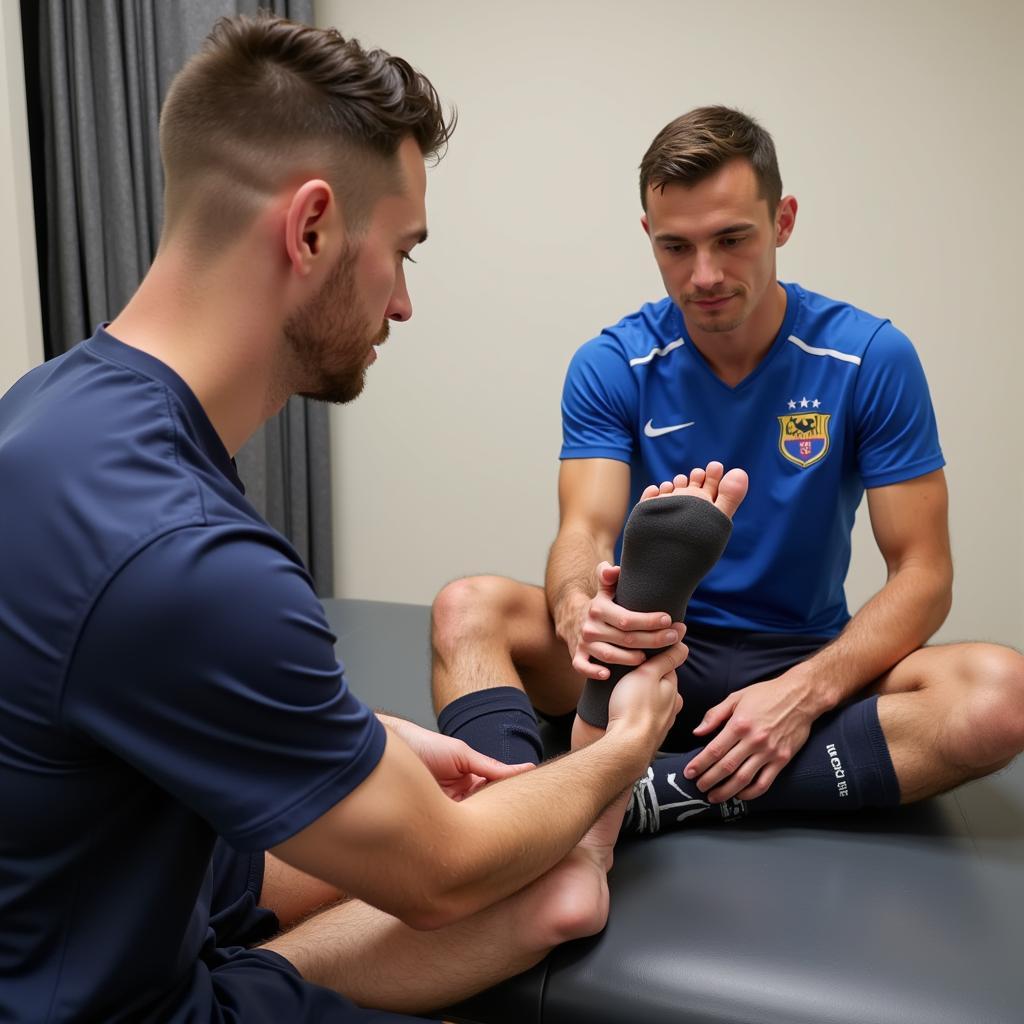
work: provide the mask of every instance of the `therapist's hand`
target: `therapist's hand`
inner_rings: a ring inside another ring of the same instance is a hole
[[[461,801],[489,783],[523,773],[533,768],[532,764],[507,765],[476,751],[463,741],[428,730],[408,721],[387,715],[377,714],[383,724],[406,743],[426,766],[447,796],[456,801]]]

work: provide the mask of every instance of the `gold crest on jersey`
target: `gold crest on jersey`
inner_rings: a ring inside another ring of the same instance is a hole
[[[798,412],[777,417],[780,429],[779,438],[779,450],[787,460],[803,468],[810,466],[824,458],[830,447],[829,428],[830,414],[817,412]]]

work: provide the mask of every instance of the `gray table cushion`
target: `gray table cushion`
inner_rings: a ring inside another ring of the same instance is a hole
[[[1024,767],[1019,762],[1004,772],[925,803],[888,812],[812,820],[789,815],[695,828],[620,845],[610,880],[612,908],[607,928],[597,937],[559,947],[538,967],[452,1010],[451,1018],[482,1024],[642,1021],[646,1024],[1018,1024],[1024,1023]],[[333,600],[326,603],[355,692],[368,702],[430,726],[428,608],[418,606]]]

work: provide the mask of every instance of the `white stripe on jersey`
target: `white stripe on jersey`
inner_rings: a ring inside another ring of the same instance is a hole
[[[648,363],[656,356],[664,356],[686,343],[682,337],[678,339],[661,348],[653,348],[647,355],[629,360],[630,367],[641,365]]]
[[[861,357],[841,352],[835,349],[812,347],[794,335],[790,335],[788,340],[794,344],[803,351],[809,354],[817,356],[827,356],[851,363],[859,366],[861,363]]]

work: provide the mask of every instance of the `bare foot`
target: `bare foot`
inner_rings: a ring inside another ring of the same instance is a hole
[[[557,865],[530,885],[524,892],[526,898],[520,905],[524,919],[516,934],[532,937],[542,949],[599,932],[606,924],[609,905],[607,873],[611,866],[611,851],[599,847],[585,846],[582,842]]]
[[[732,518],[745,497],[748,489],[748,478],[745,470],[734,468],[725,474],[722,463],[713,461],[704,469],[698,467],[693,469],[689,476],[680,473],[672,480],[648,486],[641,495],[640,501],[671,495],[689,495],[710,501],[721,511]]]

